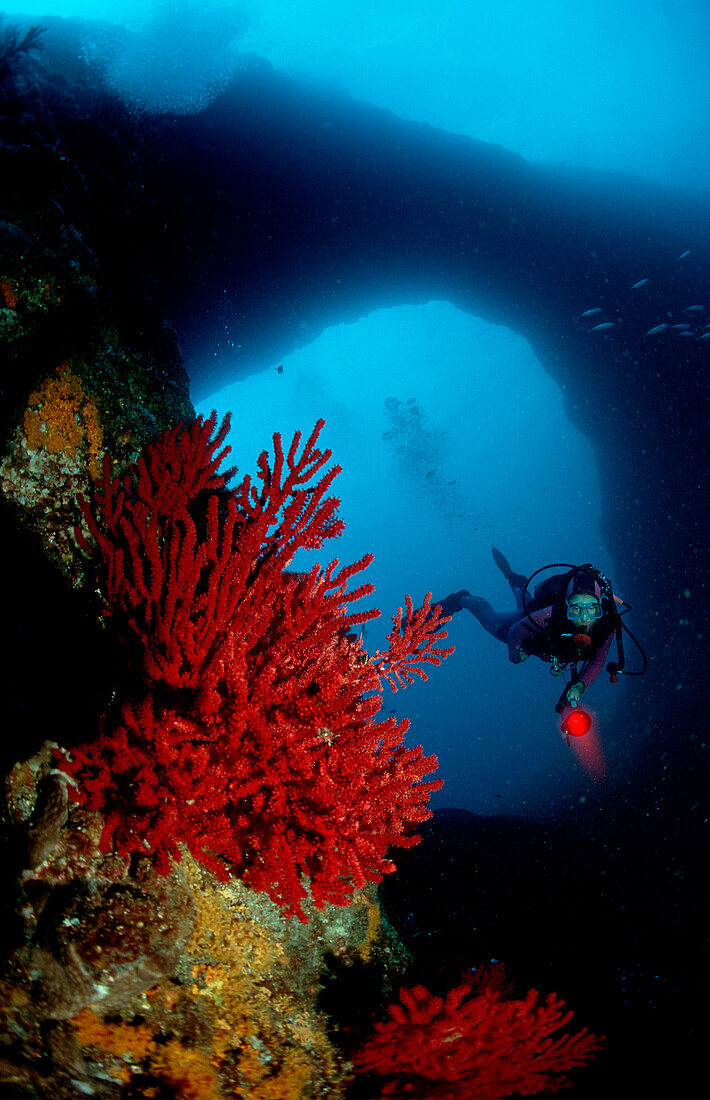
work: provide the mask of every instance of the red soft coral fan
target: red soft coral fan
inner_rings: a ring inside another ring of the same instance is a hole
[[[228,429],[227,417],[213,439],[216,415],[164,434],[122,479],[111,480],[107,469],[95,503],[83,507],[103,563],[107,611],[143,687],[124,700],[118,714],[105,715],[98,740],[74,750],[66,769],[78,780],[85,803],[107,816],[101,847],[115,846],[120,853],[153,853],[162,872],[180,858],[181,844],[223,878],[229,870],[303,919],[304,876],[316,905],[348,902],[353,890],[395,868],[385,857],[391,846],[407,847],[419,841],[412,828],[429,817],[428,798],[441,781],[422,781],[436,766],[436,758],[402,745],[408,722],[373,720],[381,706],[382,680],[403,686],[416,675],[426,679],[421,662],[438,664],[450,651],[435,644],[447,635],[428,597],[416,613],[408,597],[406,623],[396,614],[388,651],[370,658],[351,628],[380,614],[376,611],[352,613],[349,605],[374,589],[367,583],[347,592],[348,582],[369,564],[372,555],[339,570],[337,561],[303,575],[287,571],[297,549],[318,547],[342,531],[337,498],[325,495],[340,468],[334,466],[309,485],[332,455],[315,447],[323,421],[319,421],[299,457],[300,432],[296,434],[286,456],[276,433],[273,464],[264,451],[258,461],[258,487],[247,475],[235,492],[225,491],[229,475],[216,473],[227,448],[215,457]]]
[[[440,999],[421,986],[400,990],[400,1004],[389,1005],[389,1019],[377,1024],[373,1034],[352,1058],[361,1073],[375,1073],[379,1080],[379,1098],[394,1096],[425,1100],[498,1100],[517,1092],[524,1095],[556,1092],[568,1084],[566,1074],[585,1063],[601,1048],[601,1039],[583,1029],[572,1035],[562,1030],[573,1016],[554,993],[543,998],[532,989],[523,1000],[507,1000],[497,972],[467,979]]]

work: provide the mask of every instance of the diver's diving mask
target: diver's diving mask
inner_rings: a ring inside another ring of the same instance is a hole
[[[591,620],[597,620],[601,618],[603,614],[603,609],[599,603],[595,603],[588,605],[581,605],[573,601],[567,604],[566,613],[569,619],[575,621],[580,619],[585,613]]]

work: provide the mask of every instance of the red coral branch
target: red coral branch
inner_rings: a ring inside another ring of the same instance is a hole
[[[375,1025],[374,1033],[352,1057],[360,1072],[377,1074],[381,1097],[406,1095],[416,1100],[499,1100],[516,1092],[525,1095],[557,1091],[569,1084],[566,1074],[589,1061],[601,1049],[602,1039],[583,1029],[571,1035],[563,1030],[573,1017],[555,993],[543,997],[533,989],[522,1000],[506,999],[496,976],[465,980],[442,998],[434,996],[422,986],[400,990],[400,1003],[388,1006],[389,1019]]]
[[[432,612],[430,603],[432,594],[428,592],[422,606],[415,612],[410,597],[406,596],[406,615],[403,628],[403,608],[399,608],[393,619],[393,629],[387,637],[390,644],[389,651],[382,655],[377,653],[375,662],[379,675],[386,680],[393,691],[412,683],[415,675],[425,681],[429,678],[420,666],[420,662],[438,665],[454,651],[454,647],[438,648],[433,643],[447,637],[447,631],[440,628],[451,620],[450,616],[441,616],[441,608],[437,605]]]
[[[204,423],[199,419],[187,429],[180,424],[156,440],[122,478],[111,479],[108,459],[94,506],[80,500],[87,524],[101,554],[105,574],[103,584],[107,609],[125,642],[139,642],[145,676],[173,687],[196,686],[216,637],[223,630],[239,596],[241,576],[229,570],[238,515],[233,498],[228,497],[224,515],[218,517],[218,491],[223,489],[234,471],[217,474],[220,461],[232,449],[227,447],[216,454],[230,426],[228,414],[212,440],[216,419],[215,412]],[[191,509],[202,495],[207,497],[207,538],[200,538]]]
[[[213,440],[214,414],[208,421],[168,433],[151,446],[122,480],[105,476],[94,505],[83,505],[102,562],[107,610],[143,683],[143,691],[125,701],[118,715],[105,716],[97,742],[77,748],[67,769],[80,781],[86,802],[107,816],[103,842],[125,854],[152,852],[161,870],[166,870],[184,846],[218,874],[235,873],[303,919],[306,878],[316,905],[346,902],[354,889],[393,869],[387,850],[417,843],[414,827],[429,817],[428,798],[441,781],[425,781],[437,760],[402,744],[408,723],[374,720],[381,706],[382,679],[404,686],[426,661],[437,663],[450,651],[434,648],[442,622],[407,603],[408,623],[401,631],[401,612],[396,618],[388,653],[371,660],[351,630],[380,612],[352,612],[351,605],[374,588],[366,583],[348,591],[348,584],[371,563],[371,555],[339,569],[337,560],[301,575],[286,571],[296,549],[317,547],[342,531],[337,498],[326,495],[339,467],[322,472],[332,454],[315,447],[323,422],[319,421],[300,454],[298,432],[285,455],[279,434],[274,436],[274,458],[258,457],[258,489],[248,475],[231,494],[218,470],[227,419]]]

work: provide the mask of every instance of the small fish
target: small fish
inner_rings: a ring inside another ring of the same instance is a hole
[[[690,328],[690,323],[679,323],[673,325],[672,328],[676,330],[685,330]]]
[[[277,368],[277,373],[282,374],[284,371],[284,367],[283,365],[279,365]]]
[[[705,332],[696,339],[700,340],[705,340],[710,338],[710,330]]]
[[[697,312],[702,311],[706,308],[701,304],[695,304],[684,308],[683,312]]]
[[[687,250],[680,254],[681,255],[677,258],[682,260],[686,258],[691,254],[691,250]]]
[[[615,323],[609,322],[605,322],[595,326],[588,331],[592,332],[603,331],[615,327]]]
[[[630,289],[637,289],[642,287],[648,283],[649,279],[647,278],[643,278],[631,285]]]
[[[653,335],[661,332],[668,328],[667,323],[663,323],[653,327],[647,332],[644,334],[647,336]]]
[[[602,312],[602,307],[596,307],[587,310],[580,315],[582,318],[591,316]]]
[[[682,337],[693,337],[694,333],[692,330],[686,329],[676,333],[677,336]]]

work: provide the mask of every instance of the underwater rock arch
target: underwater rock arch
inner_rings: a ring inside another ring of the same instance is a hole
[[[177,329],[197,400],[238,377],[273,364],[293,348],[309,343],[327,326],[365,315],[376,307],[441,299],[523,335],[564,393],[567,415],[595,446],[603,494],[603,535],[617,564],[616,584],[630,602],[643,598],[633,618],[653,661],[642,691],[661,728],[693,710],[693,684],[702,667],[698,645],[707,511],[699,494],[704,455],[708,341],[698,340],[705,311],[685,312],[690,305],[710,306],[710,251],[699,227],[707,224],[708,201],[627,175],[530,163],[502,148],[396,118],[392,113],[294,82],[257,62],[199,115],[159,121],[158,155],[147,157],[143,175],[166,217],[155,253],[164,309]],[[691,320],[696,338],[680,338],[671,326]]]

